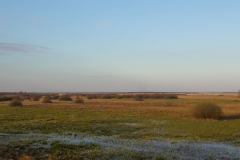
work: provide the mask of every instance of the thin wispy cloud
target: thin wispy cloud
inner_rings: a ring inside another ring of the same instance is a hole
[[[46,52],[49,48],[42,46],[26,44],[9,43],[1,42],[0,42],[0,55],[6,55],[10,53],[16,52],[25,53],[31,53],[42,52]]]
[[[95,27],[100,28],[105,28],[112,27],[113,26],[112,22],[102,22],[104,23],[99,23],[95,25]]]

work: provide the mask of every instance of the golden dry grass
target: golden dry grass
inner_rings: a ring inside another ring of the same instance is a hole
[[[214,102],[221,106],[224,114],[224,116],[240,116],[240,102],[237,101],[237,94],[220,94],[222,95],[216,94],[190,94],[188,95],[179,95],[179,99],[170,100],[158,99],[144,99],[144,101],[135,101],[131,98],[127,99],[87,99],[86,97],[82,97],[84,100],[84,104],[77,104],[71,101],[66,101],[52,100],[53,104],[47,104],[41,103],[42,99],[39,101],[26,100],[22,102],[24,106],[33,107],[44,107],[77,108],[82,109],[86,108],[92,110],[103,110],[117,112],[136,112],[143,113],[162,114],[178,116],[190,116],[191,108],[197,103],[204,101],[209,101]],[[0,102],[1,105],[8,105],[10,102]],[[71,97],[74,98],[76,97]]]

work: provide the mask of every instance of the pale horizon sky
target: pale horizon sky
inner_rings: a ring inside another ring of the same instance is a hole
[[[146,1],[140,0],[51,0],[43,0],[39,1],[27,0],[16,1],[12,0],[0,0],[0,92],[16,92],[20,91],[33,92],[162,92],[235,92],[240,89],[240,1],[232,0],[153,0]]]

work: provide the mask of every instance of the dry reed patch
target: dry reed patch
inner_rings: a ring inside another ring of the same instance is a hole
[[[134,113],[132,112],[141,113],[163,114],[170,115],[177,115],[175,116],[187,115],[189,108],[192,104],[190,106],[188,103],[182,102],[171,102],[170,100],[171,106],[167,106],[166,103],[167,101],[148,100],[140,102],[134,101],[131,99],[120,99],[122,100],[116,99],[107,100],[105,99],[95,99],[87,100],[89,99],[84,99],[84,104],[80,105],[75,103],[72,101],[66,101],[52,100],[53,104],[49,104],[41,103],[41,101],[34,101],[28,100],[24,101],[24,105],[28,107],[40,107],[46,108],[44,107],[57,108],[69,108],[84,109],[102,111],[123,112],[127,112]]]
[[[178,96],[180,100],[181,99],[212,99],[227,100],[233,100],[237,99],[237,94],[188,94],[184,95],[180,95]]]
[[[222,109],[224,113],[225,116],[227,116],[240,115],[240,104],[224,104],[223,106],[222,104]]]
[[[40,101],[24,100],[24,106],[31,107],[40,107],[63,108],[69,108],[84,109],[109,111],[118,112],[134,112],[145,113],[162,114],[178,116],[189,116],[191,108],[198,102],[203,100],[188,99],[168,100],[155,100],[147,99],[141,102],[133,101],[133,99],[90,99],[90,100],[83,97],[84,101],[83,105],[76,104],[72,101],[66,101],[52,100],[53,104],[45,104]],[[227,101],[222,102],[224,103],[220,102],[224,113],[227,116],[236,115],[240,114],[240,108],[239,103],[235,102]],[[0,102],[1,105],[6,106],[10,102]]]

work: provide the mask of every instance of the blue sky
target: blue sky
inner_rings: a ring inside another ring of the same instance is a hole
[[[53,92],[126,92],[130,91],[183,92],[236,92],[240,87],[240,1],[232,0],[203,0],[199,1],[187,0],[151,0],[147,1],[133,0],[61,0],[43,0],[39,1],[25,0],[18,1],[10,0],[0,0],[0,91]]]

